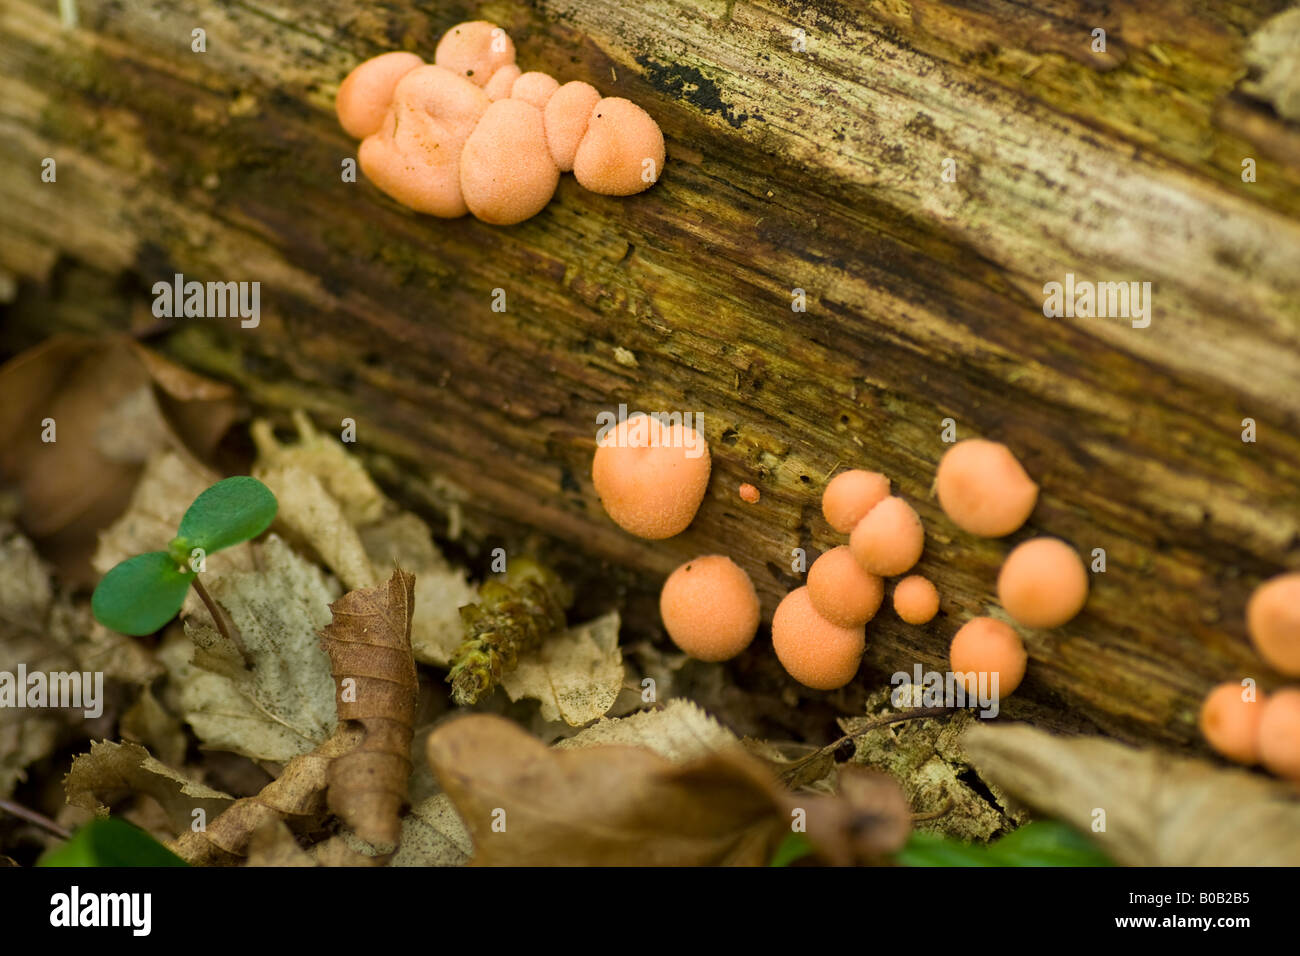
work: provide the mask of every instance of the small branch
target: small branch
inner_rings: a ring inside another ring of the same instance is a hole
[[[192,585],[207,608],[219,633],[233,644],[242,656],[246,668],[253,669],[253,663],[250,655],[237,629],[223,608],[213,599],[196,574],[193,579]]]
[[[940,818],[946,815],[952,811],[954,807],[954,802],[950,796],[942,808],[936,811],[924,813],[912,813],[911,818],[912,822],[920,822],[932,820]]]
[[[952,708],[937,706],[939,707],[915,708],[871,720],[856,732],[845,735],[833,742],[794,762],[782,771],[781,779],[787,782],[795,777],[804,766],[833,752],[845,743],[865,734],[889,725],[910,720],[938,717],[952,712]]]
[[[30,823],[36,825],[65,840],[72,836],[71,832],[47,817],[39,813],[7,799],[0,798],[0,810],[25,820]]]

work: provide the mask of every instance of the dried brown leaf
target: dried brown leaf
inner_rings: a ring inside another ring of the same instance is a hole
[[[174,834],[188,829],[198,820],[208,820],[220,814],[234,802],[232,797],[189,778],[151,756],[145,748],[135,742],[91,742],[90,752],[76,756],[63,782],[68,804],[101,813],[125,796],[143,793],[153,798],[164,809]]]
[[[960,742],[979,773],[1034,809],[1071,824],[1088,835],[1120,864],[1140,866],[1272,866],[1300,864],[1300,800],[1292,787],[1243,770],[1221,768],[1199,759],[1179,757],[1157,749],[1140,749],[1100,737],[1061,737],[1024,725],[974,726],[966,730]]]
[[[414,576],[397,569],[385,584],[349,592],[329,606],[334,620],[321,631],[321,643],[329,657],[338,691],[337,702],[339,721],[354,721],[364,729],[364,738],[356,749],[338,758],[329,769],[328,805],[362,840],[388,853],[397,846],[401,831],[400,816],[407,800],[407,783],[412,771],[410,752],[418,684],[410,641],[411,617],[414,604]]]
[[[602,617],[570,628],[546,638],[539,646],[521,653],[515,667],[502,675],[500,685],[512,700],[531,698],[539,701],[542,719],[549,721],[562,720],[571,727],[583,726],[601,717],[609,711],[623,687],[625,675],[618,639],[621,621],[616,611]]]
[[[238,414],[233,390],[187,372],[180,376],[174,367],[126,337],[55,336],[0,367],[0,476],[15,486],[22,500],[22,522],[69,583],[88,584],[95,580],[86,559],[93,552],[95,534],[113,520],[126,505],[142,465],[150,455],[168,447],[205,455]],[[53,419],[57,441],[42,441],[45,419]],[[184,376],[189,388],[180,387]]]
[[[279,777],[267,785],[255,796],[238,800],[208,824],[205,830],[186,832],[171,845],[174,852],[193,865],[236,865],[246,858],[253,833],[270,819],[283,820],[294,833],[304,833],[318,829],[328,816],[325,796],[329,768],[334,759],[352,750],[361,740],[363,732],[355,726],[345,724],[313,751],[290,760]]]
[[[430,735],[427,755],[438,778],[474,838],[476,865],[762,865],[768,861],[789,826],[781,794],[770,775],[738,748],[728,748],[680,766],[644,748],[612,745],[569,750],[551,750],[504,718],[476,715],[453,720]]]

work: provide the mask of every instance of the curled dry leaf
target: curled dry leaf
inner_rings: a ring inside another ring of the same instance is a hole
[[[330,605],[333,620],[321,631],[321,642],[331,662],[334,679],[338,688],[337,707],[339,720],[359,723],[365,734],[357,748],[335,760],[328,772],[328,806],[364,841],[387,853],[397,846],[401,830],[400,815],[407,799],[407,782],[413,767],[409,756],[418,686],[410,639],[411,616],[414,603],[414,577],[398,569],[383,585],[349,592]]]
[[[251,867],[315,867],[317,862],[299,845],[296,837],[282,819],[268,818],[254,830],[250,837],[247,849],[247,865]]]
[[[164,448],[205,456],[239,413],[234,390],[185,371],[126,338],[61,335],[47,340],[0,367],[0,476],[20,493],[23,528],[37,540],[69,584],[90,584],[95,580],[86,559],[93,551],[94,535],[124,510],[145,459]],[[54,427],[57,441],[42,440],[47,427]]]
[[[836,796],[788,797],[790,807],[807,810],[807,835],[821,857],[833,865],[842,866],[879,864],[905,846],[911,831],[911,810],[899,784],[890,774],[850,765],[839,770]]]
[[[581,726],[599,718],[609,711],[623,686],[625,675],[618,638],[621,621],[616,611],[549,637],[537,647],[521,654],[514,669],[503,673],[500,684],[512,700],[531,698],[539,701],[542,718],[548,721],[562,720],[570,726]]]
[[[237,800],[216,818],[209,821],[206,830],[185,832],[169,847],[192,865],[234,865],[243,861],[254,833],[270,819],[283,820],[294,833],[309,833],[319,828],[328,816],[325,794],[329,767],[335,758],[352,750],[360,741],[363,733],[359,727],[347,725],[338,728],[333,735],[311,752],[291,759],[279,777],[266,785],[256,796]]]
[[[1099,737],[1061,737],[1023,725],[975,726],[964,732],[961,742],[975,768],[1014,797],[1041,813],[1064,821],[1088,835],[1120,864],[1139,866],[1272,866],[1300,864],[1300,801],[1292,787],[1243,770],[1223,769],[1199,759],[1178,757],[1157,749],[1140,749]],[[1104,812],[1105,830],[1094,829],[1099,811]]]
[[[476,864],[487,865],[765,865],[788,829],[781,793],[770,776],[738,748],[726,748],[680,766],[644,748],[613,745],[565,750],[551,750],[503,718],[473,714],[447,723],[428,737],[428,757],[437,777],[474,838]]]
[[[189,778],[151,756],[145,748],[134,742],[91,742],[90,751],[75,757],[64,781],[67,803],[103,815],[108,808],[123,797],[134,794],[145,794],[156,800],[166,814],[173,833],[188,830],[199,818],[205,822],[217,816],[234,803],[233,798]]]

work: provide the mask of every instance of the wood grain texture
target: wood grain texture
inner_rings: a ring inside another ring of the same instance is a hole
[[[1247,39],[1282,3],[1153,4],[1116,14],[1082,0],[1035,4],[886,0],[877,4],[555,0],[489,4],[81,2],[81,29],[62,32],[49,2],[11,0],[0,14],[0,162],[0,266],[21,282],[2,337],[10,351],[56,329],[147,325],[151,283],[172,276],[262,282],[262,325],[182,319],[153,338],[168,355],[240,386],[265,407],[305,407],[324,425],[356,418],[361,451],[410,500],[460,500],[473,540],[535,529],[568,546],[592,572],[624,582],[634,634],[657,628],[647,596],[680,560],[726,551],[753,575],[768,614],[791,585],[790,550],[840,544],[819,515],[823,481],[841,464],[882,469],[918,508],[929,534],[920,569],[939,584],[943,613],[926,628],[908,628],[887,612],[871,625],[861,690],[914,663],[943,668],[948,639],[962,619],[991,607],[997,568],[1010,545],[958,533],[930,495],[942,420],[1011,445],[1044,491],[1026,534],[1049,533],[1109,556],[1084,614],[1059,631],[1029,634],[1031,672],[1006,711],[1049,726],[1093,726],[1128,739],[1195,742],[1194,711],[1211,682],[1249,674],[1274,684],[1244,639],[1243,605],[1256,581],[1300,561],[1300,173],[1295,128],[1240,91]],[[429,55],[443,29],[476,16],[503,24],[519,46],[521,64],[640,102],[664,127],[670,159],[659,184],[631,200],[591,195],[566,177],[547,211],[512,229],[414,216],[363,183],[340,182],[340,163],[356,150],[332,117],[333,91],[359,59],[396,47]],[[666,543],[633,540],[605,518],[588,478],[597,412],[618,405],[703,412],[715,466],[710,492],[692,528]],[[1155,313],[1147,330],[1120,320],[1044,318],[1042,285],[1067,274],[1098,281],[1151,281]],[[780,699],[763,645],[732,669]],[[1108,54],[1089,52],[1092,27],[1108,29]],[[853,707],[852,693],[808,696],[822,705]],[[58,184],[39,183],[44,156],[58,159]],[[1258,182],[1240,181],[1242,157],[1258,160]],[[736,497],[744,480],[762,489],[757,506]],[[194,27],[207,30],[207,53],[189,52]],[[1240,441],[1245,417],[1258,422],[1259,442]],[[807,313],[791,312],[792,289],[807,291]],[[506,290],[508,312],[490,311],[493,289]],[[791,50],[793,29],[806,30],[807,52]],[[957,182],[940,180],[945,158],[957,162]]]

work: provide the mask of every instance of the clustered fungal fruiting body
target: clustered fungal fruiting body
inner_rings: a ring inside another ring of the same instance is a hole
[[[1202,734],[1213,749],[1229,759],[1242,764],[1253,765],[1259,761],[1260,722],[1263,712],[1264,699],[1248,696],[1242,684],[1228,681],[1213,688],[1204,700],[1199,716],[1199,726]]]
[[[1274,669],[1289,676],[1300,676],[1300,572],[1280,575],[1269,580],[1256,589],[1247,605],[1247,622],[1248,632],[1260,656]]]
[[[919,559],[924,547],[924,531],[920,518],[912,507],[898,496],[890,496],[883,499],[864,516],[852,530],[849,546],[853,556],[868,572],[882,576],[894,576],[902,574],[911,569]]]
[[[826,551],[809,567],[806,584],[786,594],[772,615],[772,642],[778,660],[793,678],[811,689],[834,690],[853,680],[865,651],[866,625],[877,615],[884,596],[884,577],[904,574],[916,565],[924,549],[924,527],[914,508],[891,491],[890,479],[879,473],[854,468],[835,476],[825,488],[821,507],[828,524],[850,541]],[[690,525],[705,494],[711,464],[703,436],[680,424],[664,425],[654,416],[635,415],[605,434],[596,448],[592,470],[594,486],[609,516],[628,532],[651,540],[673,536]],[[726,555],[707,555],[682,564],[665,580],[659,608],[667,634],[682,651],[702,661],[726,661],[750,646],[760,620],[760,603],[749,576]],[[980,536],[1001,537],[1020,529],[1037,503],[1038,487],[1005,445],[980,439],[958,442],[940,459],[935,486],[943,510],[960,528]],[[1201,708],[1198,725],[1211,748],[1246,766],[1260,763],[1276,774],[1300,782],[1300,689],[1285,689],[1256,700],[1231,681],[1212,689]],[[1020,543],[1008,553],[997,578],[998,601],[1017,624],[1031,628],[1056,628],[1074,618],[1086,604],[1089,588],[1088,572],[1076,549],[1054,537],[1034,537]],[[963,681],[967,694],[994,693],[999,700],[1017,690],[1026,675],[1029,654],[1014,626],[992,617],[978,615],[962,624],[948,647],[950,668]],[[1247,610],[1249,634],[1262,658],[1284,675],[1300,675],[1300,573],[1285,573],[1262,584],[1252,597]],[[939,592],[928,578],[913,573],[896,584],[892,604],[901,621],[918,626],[932,621],[939,611]],[[758,501],[757,488],[740,485],[741,500]],[[689,448],[704,450],[691,458]]]
[[[879,503],[890,494],[890,480],[881,473],[855,469],[839,473],[827,484],[822,497],[823,515],[834,530],[842,534],[850,534],[860,520]]]
[[[928,623],[939,611],[939,596],[935,585],[928,579],[921,575],[911,575],[904,578],[896,585],[893,597],[894,610],[902,620],[909,624],[918,625]]]
[[[1300,688],[1285,688],[1268,695],[1244,684],[1229,682],[1213,688],[1203,702],[1200,714],[1200,729],[1210,747],[1227,758],[1245,764],[1260,764],[1277,775],[1300,784]],[[1261,658],[1275,670],[1288,676],[1300,676],[1300,573],[1292,572],[1276,576],[1260,585],[1247,603],[1247,631]]]
[[[856,673],[865,649],[865,627],[843,627],[827,620],[813,607],[808,587],[804,586],[791,591],[778,606],[772,619],[772,637],[774,649],[781,664],[792,677],[809,688],[821,690],[832,690],[846,685]]]
[[[664,139],[656,122],[637,105],[620,97],[604,97],[591,85],[575,81],[563,85],[545,73],[518,69],[514,44],[504,30],[486,21],[471,21],[453,27],[439,40],[432,65],[413,53],[389,52],[361,63],[342,81],[335,106],[344,131],[362,140],[357,159],[364,174],[381,191],[418,212],[451,219],[468,213],[497,226],[518,223],[540,212],[552,198],[562,173],[572,171],[582,187],[608,195],[627,196],[643,191],[656,182],[665,160]]]
[[[977,680],[979,674],[998,675],[997,697],[1009,696],[1018,688],[1024,677],[1028,659],[1025,647],[1016,631],[1006,623],[990,617],[975,617],[965,623],[955,634],[950,647],[950,666],[953,673],[965,675],[965,684],[968,695],[978,691]]]
[[[656,540],[672,537],[684,530],[692,521],[704,497],[711,469],[711,462],[707,444],[695,429],[680,423],[662,424],[655,416],[633,415],[606,433],[598,445],[593,459],[592,476],[595,489],[607,513],[623,529],[639,537]]]
[[[862,626],[874,617],[883,601],[884,587],[882,578],[864,569],[847,546],[839,546],[824,553],[814,561],[807,574],[808,596],[817,612],[831,622],[844,627]]]
[[[997,591],[1000,603],[1019,624],[1033,628],[1053,628],[1068,622],[1082,609],[1088,594],[1088,577],[1084,564],[1075,550],[1058,538],[1040,537],[1022,542],[1013,549],[1004,562],[997,581]]]
[[[1019,529],[1029,517],[1037,501],[1038,488],[1006,445],[982,439],[967,439],[953,445],[941,459],[936,472],[936,492],[941,506],[947,516],[962,530],[984,537],[1003,537]]]
[[[668,635],[681,650],[695,659],[711,662],[727,660],[739,654],[751,643],[759,625],[760,609],[758,596],[748,575],[728,557],[721,555],[708,555],[693,559],[678,567],[666,580],[660,595],[661,617]]]

